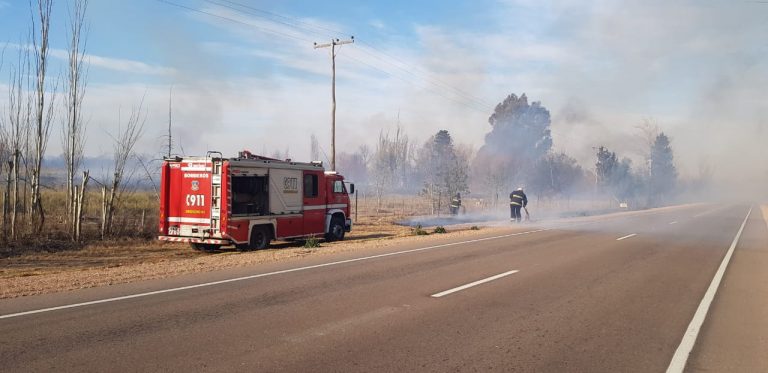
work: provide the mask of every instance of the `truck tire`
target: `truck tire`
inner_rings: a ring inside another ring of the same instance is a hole
[[[250,238],[248,247],[252,250],[259,250],[264,249],[268,247],[270,243],[272,234],[270,230],[265,226],[255,226],[252,230]]]
[[[209,252],[213,252],[217,250],[222,246],[220,245],[213,244],[197,243],[192,243],[190,244],[192,248],[198,251]]]
[[[345,233],[344,221],[342,217],[338,216],[334,216],[331,220],[329,228],[329,232],[325,236],[326,240],[330,242],[333,241],[340,241],[344,239]]]

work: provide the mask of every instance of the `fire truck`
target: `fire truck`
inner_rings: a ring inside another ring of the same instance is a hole
[[[321,161],[302,163],[259,156],[243,150],[236,158],[224,158],[220,152],[208,152],[205,157],[178,157],[165,159],[162,165],[161,178],[159,228],[159,240],[190,243],[197,250],[214,250],[225,245],[232,245],[241,250],[266,248],[273,239],[287,240],[323,236],[328,240],[342,240],[351,227],[349,193],[354,193],[354,184],[345,184],[343,176],[331,171],[325,171]]]

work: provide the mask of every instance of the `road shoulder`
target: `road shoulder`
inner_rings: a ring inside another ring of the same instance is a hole
[[[730,371],[750,372],[768,371],[768,292],[768,219],[768,205],[759,209],[754,209],[728,268],[686,367],[688,372],[709,371],[725,372]]]

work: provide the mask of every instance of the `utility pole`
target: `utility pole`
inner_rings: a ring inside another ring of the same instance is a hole
[[[332,109],[331,114],[332,120],[331,153],[331,171],[336,171],[336,158],[335,137],[336,129],[335,131],[336,111],[336,91],[335,86],[336,78],[336,65],[335,61],[336,55],[336,46],[341,46],[341,45],[354,43],[354,35],[348,40],[332,39],[331,43],[320,44],[314,43],[314,47],[315,49],[331,47],[332,69]]]

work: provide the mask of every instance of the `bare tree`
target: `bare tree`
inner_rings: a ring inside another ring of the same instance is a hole
[[[651,149],[656,140],[656,138],[660,132],[660,128],[657,122],[652,118],[644,118],[641,123],[635,125],[635,128],[638,132],[641,148],[639,152],[643,156],[645,163],[641,168],[646,175],[650,172],[649,162],[651,158]]]
[[[7,239],[8,233],[8,217],[9,209],[10,191],[12,168],[12,161],[8,161],[8,168],[6,177],[7,181],[3,197],[3,215],[2,219],[3,223],[3,228],[2,226],[4,240]],[[8,133],[7,133],[5,121],[5,114],[0,111],[0,161],[0,171],[5,165],[5,160],[8,159],[9,145]],[[0,71],[2,71],[4,61],[5,45],[0,52]]]
[[[168,120],[167,135],[162,137],[167,137],[166,150],[167,150],[163,156],[170,158],[173,151],[173,147],[172,124],[172,107],[173,89],[173,85],[169,89],[168,112]]]
[[[150,166],[154,160],[147,161],[140,155],[136,155],[136,160],[138,161],[144,172],[146,177],[146,181],[149,182],[153,189],[155,196],[159,203],[160,199],[159,188],[152,173],[156,174],[157,168]]]
[[[3,225],[2,230],[3,240],[6,241],[9,234],[9,218],[10,206],[11,176],[13,172],[13,163],[10,161],[0,163],[0,171],[6,168],[6,184],[3,193],[2,216],[2,221]],[[0,121],[0,154],[3,160],[7,159],[7,141],[2,121]]]
[[[389,132],[380,131],[379,138],[374,152],[371,158],[370,163],[371,170],[370,174],[374,175],[374,185],[377,197],[377,211],[381,209],[382,199],[385,192],[398,188],[402,190],[405,186],[407,173],[403,171],[411,165],[408,164],[409,156],[408,152],[413,149],[409,144],[409,138],[398,125],[393,137]]]
[[[12,191],[10,195],[10,221],[9,225],[11,239],[15,240],[18,235],[18,222],[21,204],[20,197],[21,169],[27,170],[28,165],[26,161],[22,163],[22,155],[27,154],[29,134],[29,122],[31,107],[31,100],[25,92],[25,83],[29,84],[30,57],[28,49],[21,49],[19,52],[17,65],[11,67],[10,72],[8,91],[8,103],[6,127],[6,132],[10,157],[9,161],[13,170],[11,177],[12,183]],[[26,183],[22,187],[26,192]]]
[[[33,212],[34,232],[41,232],[45,222],[45,215],[41,193],[41,179],[42,163],[50,135],[51,124],[54,114],[55,93],[57,88],[57,84],[55,80],[49,94],[46,84],[48,62],[50,21],[51,17],[53,0],[36,0],[37,16],[31,0],[30,1],[32,25],[31,35],[34,58],[33,66],[36,77],[35,83],[34,120],[33,138],[34,144],[34,158],[32,168],[31,193],[31,207]]]
[[[86,86],[87,68],[85,64],[85,50],[87,42],[88,27],[84,20],[89,0],[74,0],[70,9],[68,27],[69,35],[68,68],[67,83],[65,99],[66,121],[62,129],[62,145],[67,171],[66,181],[67,201],[67,213],[71,220],[75,213],[74,203],[75,199],[74,189],[75,185],[75,175],[79,168],[82,161],[85,138],[85,123],[82,118],[81,111]],[[72,230],[74,235],[74,224]]]
[[[368,166],[370,162],[371,158],[371,152],[370,147],[366,144],[361,144],[358,149],[358,152],[362,158],[362,160],[366,166]]]
[[[313,161],[320,160],[320,156],[319,143],[317,138],[313,132],[310,137],[310,160]]]
[[[114,143],[113,170],[112,179],[109,185],[109,194],[106,193],[106,186],[103,190],[103,205],[102,238],[108,236],[112,230],[112,223],[114,215],[125,188],[125,183],[129,177],[126,177],[126,169],[129,160],[133,154],[134,148],[136,144],[142,135],[146,121],[146,114],[143,110],[144,97],[139,104],[132,109],[129,117],[126,122],[124,128],[122,125],[122,119],[118,119],[119,124],[117,137],[113,137]]]
[[[514,181],[519,180],[520,168],[515,161],[506,159],[502,156],[485,156],[481,162],[476,157],[471,168],[476,188],[480,190],[484,190],[490,199],[490,206],[497,207],[505,200],[506,194],[510,192],[512,187],[516,185]]]

